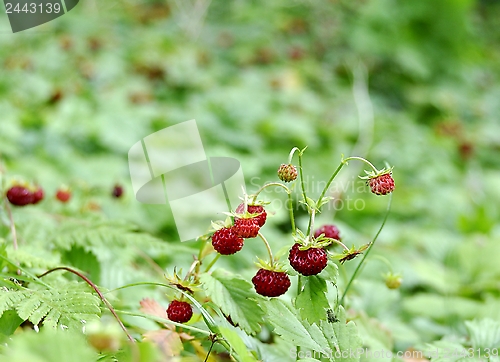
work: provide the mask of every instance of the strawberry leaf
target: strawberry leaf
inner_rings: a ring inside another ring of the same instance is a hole
[[[327,287],[326,281],[322,278],[318,276],[311,276],[303,279],[304,281],[302,292],[295,298],[295,306],[299,311],[301,318],[307,320],[311,323],[317,322],[322,319],[326,319],[326,309],[329,308],[329,304],[325,294]]]
[[[203,274],[200,278],[203,288],[208,296],[218,305],[225,315],[230,316],[234,323],[238,324],[242,329],[248,333],[256,333],[260,331],[260,323],[263,322],[263,312],[255,300],[255,294],[252,290],[252,286],[250,283],[239,276],[220,269],[219,269],[210,274]]]

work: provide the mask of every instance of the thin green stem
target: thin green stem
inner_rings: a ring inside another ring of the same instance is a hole
[[[291,164],[292,162],[293,156],[296,151],[299,151],[300,153],[300,149],[296,147],[294,147],[290,152],[288,160],[288,164]]]
[[[116,312],[120,314],[132,316],[145,318],[153,320],[160,323],[167,324],[172,324],[182,328],[203,334],[208,335],[212,334],[211,333],[211,332],[201,329],[188,325],[177,323],[165,318],[162,318],[154,315],[141,313],[132,312],[119,310],[115,310]]]
[[[288,199],[287,204],[289,212],[290,219],[292,231],[292,236],[295,236],[296,232],[296,228],[294,216],[293,205],[293,201],[291,193],[288,193]]]
[[[259,231],[258,235],[263,241],[267,249],[269,255],[270,261],[270,266],[273,267],[274,265],[274,259],[271,248],[268,242],[265,237],[264,237],[260,231]]]
[[[97,293],[99,297],[106,306],[110,311],[117,321],[122,329],[125,333],[130,341],[135,344],[135,341],[119,318],[112,306],[99,289],[91,280],[81,273],[77,271],[67,267],[58,267],[49,270],[40,275],[39,278],[40,278],[58,270],[64,270],[72,273],[76,275],[82,279]]]
[[[317,204],[319,205],[323,199],[330,186],[334,179],[340,171],[345,164],[346,163],[342,161],[337,168],[333,173],[328,181],[319,198]]]
[[[297,296],[301,293],[302,289],[303,280],[301,275],[298,275],[297,290]],[[301,351],[301,347],[297,345],[296,348],[296,361],[300,360],[299,359],[300,351]]]
[[[388,268],[390,273],[391,272],[392,273],[393,271],[391,263],[384,257],[380,255],[374,255],[370,258],[379,260],[385,264]]]
[[[303,151],[302,151],[298,153],[299,167],[299,171],[300,181],[302,193],[303,198],[305,203],[307,203],[307,200],[305,188],[303,173],[302,159],[302,155]]]
[[[367,164],[373,169],[375,173],[378,173],[379,171],[373,164],[364,158],[355,156],[352,156],[342,160],[343,163],[347,163],[350,160],[359,160]]]
[[[308,226],[307,232],[309,242],[310,241],[312,240],[313,228],[314,226],[316,209],[312,208],[311,210]]]
[[[10,223],[10,227],[12,235],[13,242],[13,246],[14,250],[18,250],[17,234],[15,225],[13,217],[9,203],[5,200],[4,199],[5,207],[6,211],[8,215]]]
[[[371,242],[362,259],[357,266],[346,287],[340,300],[340,304],[343,304],[346,295],[348,291],[356,277],[361,267],[365,261],[382,230],[388,218],[390,212],[392,201],[392,192],[389,197],[389,200],[384,218],[381,225],[378,230],[375,236]]]
[[[339,240],[335,239],[332,239],[333,241],[334,242],[341,246],[344,250],[349,251],[350,249],[343,243]]]
[[[252,199],[252,203],[256,202],[257,196],[266,188],[272,186],[278,186],[283,188],[286,190],[287,194],[290,194],[291,192],[289,188],[281,183],[277,182],[273,182],[264,185],[254,194]]]
[[[220,258],[221,254],[217,253],[217,254],[207,267],[206,266],[205,273],[209,271],[217,261]]]

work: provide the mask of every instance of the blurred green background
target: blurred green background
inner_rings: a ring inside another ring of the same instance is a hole
[[[500,180],[500,1],[445,0],[397,1],[393,0],[255,1],[85,1],[57,20],[28,31],[12,34],[5,15],[0,16],[0,163],[5,184],[16,177],[40,183],[48,196],[41,207],[47,212],[97,212],[111,218],[127,220],[170,243],[179,243],[171,212],[166,206],[144,205],[135,201],[128,174],[127,149],[145,136],[179,122],[196,119],[207,155],[238,158],[251,191],[254,185],[276,180],[276,168],[286,161],[291,147],[308,147],[304,157],[304,171],[311,177],[308,186],[315,193],[315,182],[327,179],[340,162],[341,154],[368,157],[376,166],[393,165],[396,184],[392,212],[374,252],[391,262],[394,271],[402,273],[404,281],[399,290],[388,290],[381,275],[388,267],[372,257],[348,300],[350,316],[358,321],[365,335],[370,335],[374,317],[388,335],[366,343],[387,343],[399,350],[463,330],[463,320],[488,316],[500,321],[500,230],[499,226]],[[335,195],[343,200],[357,200],[362,207],[327,210],[318,217],[317,223],[333,222],[340,227],[343,240],[349,246],[368,242],[380,224],[387,200],[354,187],[362,166],[354,162],[341,172],[337,185],[346,191]],[[281,207],[271,208],[272,217],[265,231],[275,249],[291,244],[287,214]],[[221,263],[251,277],[255,255],[265,255],[260,245],[249,245],[245,252]],[[62,183],[71,186],[75,201],[66,207],[56,203],[52,196]],[[190,253],[167,257],[162,267],[189,266]],[[125,186],[125,200],[114,200],[108,196],[115,182]],[[359,259],[340,269],[348,276]],[[306,224],[305,212],[299,211],[299,227]],[[284,198],[284,194],[266,194],[266,198]],[[185,205],[195,214],[200,205]],[[5,226],[1,235],[7,238],[9,231]],[[16,210],[21,229],[23,216]],[[106,287],[119,282],[102,281]]]

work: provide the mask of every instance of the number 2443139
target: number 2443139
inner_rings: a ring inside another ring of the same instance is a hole
[[[61,10],[61,3],[50,3],[48,2],[43,4],[31,3],[26,3],[22,6],[18,3],[5,3],[6,11],[7,14],[16,13],[33,13],[31,14],[37,13],[41,14],[42,13],[59,13]]]

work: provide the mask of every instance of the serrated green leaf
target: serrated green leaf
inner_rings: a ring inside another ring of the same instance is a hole
[[[300,321],[297,315],[295,309],[279,299],[272,299],[263,304],[269,321],[275,328],[275,332],[283,338],[294,345],[320,352],[325,350],[327,343],[325,339],[317,338],[322,336],[315,324],[312,328],[307,322]]]
[[[465,324],[468,331],[473,348],[476,349],[480,348],[483,349],[490,348],[488,349],[499,348],[500,346],[500,323],[491,319],[485,319],[481,320],[466,321]]]
[[[328,262],[328,263],[324,270],[318,275],[323,278],[328,282],[332,282],[330,283],[336,284],[338,276],[338,265],[332,262]]]
[[[255,295],[249,282],[237,275],[219,269],[210,274],[207,273],[200,276],[200,280],[205,291],[211,298],[221,309],[225,314],[230,316],[234,323],[237,323],[242,329],[248,333],[257,333],[260,329],[260,324],[263,320],[264,313],[255,300]]]
[[[317,322],[322,319],[326,319],[326,309],[330,307],[326,297],[327,285],[325,280],[318,276],[308,276],[301,279],[304,280],[302,290],[295,299],[295,306],[299,311],[301,318],[306,320],[310,323]]]
[[[329,348],[332,352],[333,361],[337,361],[354,362],[359,361],[359,355],[356,353],[352,353],[359,350],[362,346],[362,342],[358,334],[356,326],[353,321],[346,322],[346,317],[345,312],[342,306],[340,306],[337,317],[338,321],[336,322],[321,321],[320,324],[321,329],[328,343]]]
[[[99,316],[101,311],[99,306],[100,300],[88,290],[88,285],[81,283],[64,283],[58,285],[57,288],[34,290],[0,290],[0,315],[8,310],[15,310],[21,319],[28,320],[34,324],[39,324],[43,319],[43,326],[55,327],[63,325],[72,328],[81,329],[83,321],[95,319]]]

